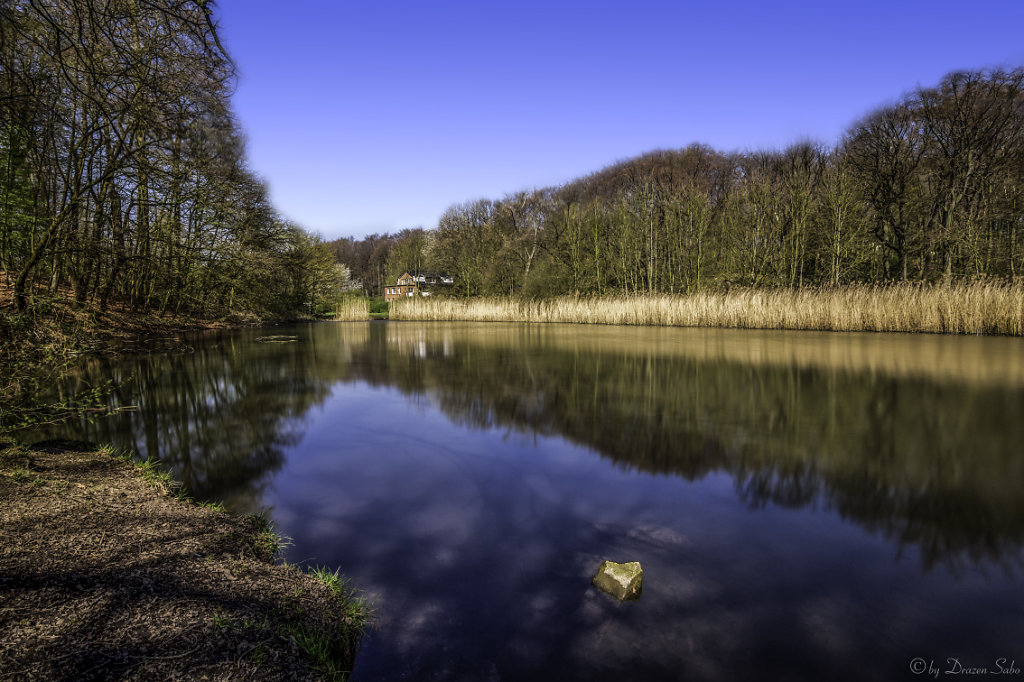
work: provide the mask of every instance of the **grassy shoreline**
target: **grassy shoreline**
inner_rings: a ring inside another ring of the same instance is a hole
[[[561,297],[546,299],[492,298],[406,298],[392,303],[390,317],[394,320],[543,322],[598,324],[838,331],[907,332],[911,333],[1024,335],[1024,284],[975,283],[949,286],[932,285],[855,286],[832,289],[743,289],[726,292],[676,295]]]
[[[343,679],[350,669],[370,612],[337,574],[320,568],[308,573],[290,565],[273,564],[281,540],[263,518],[233,516],[214,506],[191,503],[150,463],[134,464],[106,449],[88,450],[80,444],[50,443],[31,448],[0,443],[0,537],[8,538],[0,555],[0,668],[23,679],[111,678],[164,679],[172,676],[253,679]]]

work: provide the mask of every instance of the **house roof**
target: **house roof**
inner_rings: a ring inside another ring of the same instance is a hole
[[[448,273],[444,272],[440,272],[419,270],[411,270],[404,273],[414,277],[422,276],[427,277],[436,277],[440,278],[445,277],[449,277]]]

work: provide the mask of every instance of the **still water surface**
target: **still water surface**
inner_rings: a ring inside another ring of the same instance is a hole
[[[307,325],[204,335],[191,341],[191,352],[155,352],[118,360],[90,359],[76,375],[86,385],[110,378],[119,384],[109,403],[139,409],[68,428],[67,434],[158,456],[202,499],[223,501],[240,512],[269,508],[279,531],[293,539],[287,560],[341,568],[376,604],[379,626],[365,638],[354,680],[558,680],[913,679],[918,658],[944,672],[958,664],[996,672],[1024,668],[1024,342],[1020,339],[535,325],[374,322]],[[644,563],[644,591],[640,601],[620,604],[592,589],[589,580],[603,559]],[[292,343],[257,342],[269,333],[296,335]]]

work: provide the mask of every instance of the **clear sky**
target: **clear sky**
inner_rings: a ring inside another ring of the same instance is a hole
[[[947,72],[958,69],[1024,65],[1024,0],[861,0],[675,2],[666,0],[572,1],[218,0],[221,35],[240,72],[233,106],[247,135],[250,165],[270,186],[273,202],[282,215],[329,238],[436,225],[441,212],[454,203],[561,183],[654,148],[679,148],[698,141],[724,151],[783,147],[802,138],[832,143],[857,119],[918,85],[933,86]]]

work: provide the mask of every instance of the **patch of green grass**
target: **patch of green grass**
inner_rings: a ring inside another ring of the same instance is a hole
[[[253,525],[253,531],[249,541],[250,546],[256,556],[267,561],[273,561],[277,559],[284,549],[291,544],[291,540],[283,536],[275,529],[271,520],[269,510],[265,509],[247,516]]]
[[[136,470],[148,482],[181,501],[187,502],[203,507],[208,507],[218,511],[224,511],[223,505],[218,502],[197,502],[190,497],[183,483],[175,480],[157,459],[150,457],[143,461],[136,460],[131,453],[126,451],[119,453],[110,445],[104,445],[98,451],[109,456],[117,456]]]
[[[237,630],[238,626],[234,619],[229,616],[222,616],[219,612],[214,612],[213,617],[213,626],[219,629]]]
[[[323,629],[290,623],[281,628],[279,635],[291,640],[306,657],[318,668],[325,680],[346,681],[351,672],[345,664],[353,660],[351,648],[355,640],[348,640],[345,635],[332,634]]]
[[[336,570],[332,572],[326,567],[321,567],[317,566],[309,570],[309,574],[321,581],[337,596],[343,596],[343,591],[348,581]]]
[[[207,508],[217,512],[226,512],[225,506],[221,502],[199,501],[194,501],[193,499],[194,504],[202,508]]]
[[[339,668],[337,655],[331,637],[323,630],[306,627],[294,624],[285,625],[282,635],[292,640],[305,655],[324,673],[325,679],[334,680],[346,680],[350,671]]]
[[[307,568],[307,574],[315,578],[326,586],[331,595],[333,614],[328,625],[307,618],[306,610],[299,604],[307,591],[303,586],[297,586],[292,593],[286,596],[281,614],[284,624],[277,627],[278,634],[288,639],[318,668],[325,679],[336,680],[346,680],[350,672],[348,668],[354,659],[360,641],[372,618],[371,606],[351,587],[348,579],[335,570],[324,567]]]
[[[318,567],[308,570],[310,574],[328,587],[347,622],[355,629],[362,633],[372,618],[372,608],[352,586],[349,579],[345,576],[341,575],[337,569],[332,571],[325,567]]]
[[[28,482],[32,480],[31,472],[27,468],[21,467],[16,467],[12,473],[12,479],[17,483],[21,483]]]
[[[36,487],[44,487],[47,481],[24,466],[19,466],[14,468],[11,474],[12,480],[17,483],[23,483],[30,484]]]
[[[146,481],[157,487],[162,489],[168,493],[181,499],[188,499],[181,484],[174,480],[170,473],[164,469],[159,461],[151,457],[141,462],[137,462],[133,465]]]

